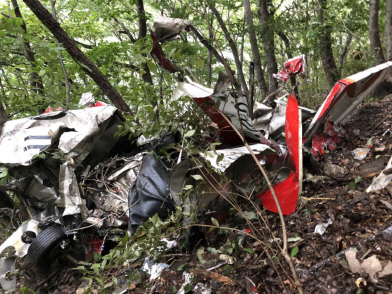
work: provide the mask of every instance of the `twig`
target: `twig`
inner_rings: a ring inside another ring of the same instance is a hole
[[[336,200],[336,196],[335,198],[329,197],[307,197],[301,196],[301,199],[304,199],[308,201],[315,200]]]
[[[66,256],[69,260],[75,264],[85,266],[90,266],[93,264],[91,263],[86,262],[82,261],[79,261],[75,259],[75,258],[68,254],[66,254]]]
[[[244,138],[234,126],[232,123],[226,116],[223,112],[217,109],[224,118],[232,128],[242,140],[256,164],[262,173],[265,179],[270,190],[276,205],[281,223],[282,229],[283,249],[282,247],[281,253],[290,267],[295,283],[299,293],[302,294],[303,292],[302,288],[299,281],[295,268],[287,249],[287,232],[284,218],[280,204],[272,185],[265,171],[258,160],[253,151],[245,140]]]
[[[193,274],[203,276],[203,277],[213,279],[218,281],[226,285],[233,286],[235,285],[235,282],[229,278],[220,274],[206,270],[196,269],[190,269],[189,271]]]
[[[392,112],[392,109],[388,114],[388,115],[383,118],[379,123],[375,124],[374,124],[367,129],[367,131],[376,129],[379,125],[380,125],[387,119],[391,116]]]
[[[363,261],[368,254],[372,252],[372,249],[369,249],[366,253],[362,255],[362,256],[359,260],[360,262],[364,262]]]
[[[218,264],[217,265],[207,269],[207,271],[211,271],[220,267],[228,263],[226,262],[222,262]]]

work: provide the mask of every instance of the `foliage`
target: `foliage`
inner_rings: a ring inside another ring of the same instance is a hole
[[[137,22],[139,17],[133,6],[135,2],[101,0],[97,1],[82,1],[68,0],[57,4],[56,9],[59,21],[70,36],[82,44],[81,48],[109,79],[137,115],[128,119],[135,121],[139,118],[139,123],[136,127],[128,126],[125,130],[133,133],[134,129],[159,133],[164,127],[177,128],[179,123],[192,117],[194,106],[184,101],[176,103],[168,102],[177,80],[157,66],[148,54],[151,47],[150,36],[138,39],[139,28]],[[1,99],[5,105],[7,115],[11,118],[35,115],[39,109],[43,109],[50,105],[54,107],[65,107],[65,91],[63,74],[58,58],[58,51],[62,51],[71,84],[71,108],[75,108],[82,92],[92,91],[99,100],[109,102],[100,90],[71,58],[63,48],[57,46],[53,37],[24,4],[19,2],[23,19],[16,17],[13,8],[4,3],[1,8],[0,35],[2,42],[0,57]],[[347,0],[329,1],[327,8],[327,24],[321,24],[314,13],[320,8],[317,1],[294,0],[296,1],[272,1],[270,8],[275,17],[268,25],[268,29],[285,33],[292,44],[289,48],[285,46],[279,36],[275,34],[276,44],[275,54],[280,65],[287,59],[288,54],[297,55],[304,53],[307,57],[308,69],[308,77],[298,86],[302,105],[315,108],[320,102],[328,89],[322,70],[319,52],[319,34],[327,26],[332,27],[333,50],[337,61],[342,53],[348,34],[353,34],[353,40],[348,49],[349,53],[358,52],[355,56],[349,54],[342,69],[342,75],[346,76],[364,69],[373,64],[374,60],[370,55],[367,37],[367,2]],[[227,57],[230,64],[234,66],[229,47],[218,24],[203,2],[197,1],[179,2],[169,1],[145,1],[147,20],[151,22],[159,12],[166,16],[190,19],[206,37],[211,27],[215,40],[211,42]],[[203,46],[190,34],[184,34],[180,40],[163,44],[163,49],[172,60],[182,67],[189,67],[204,85],[214,84],[218,71],[225,69],[214,58],[210,61],[208,57],[208,50]],[[213,3],[221,14],[234,40],[243,52],[243,66],[246,76],[251,53],[245,29],[241,3],[220,0]],[[31,72],[36,72],[43,83],[42,93],[31,85]],[[24,55],[24,42],[29,43],[35,56],[35,62],[28,61]],[[380,27],[382,36],[385,23],[385,4],[380,5]],[[141,78],[145,72],[144,63],[152,74],[152,84],[146,82]],[[135,39],[131,41],[124,32],[124,26]],[[42,2],[46,7],[51,8],[48,0]],[[209,67],[213,74],[211,81],[208,76]],[[26,25],[27,33],[22,28],[23,21]],[[201,119],[202,115],[198,115],[196,119]]]

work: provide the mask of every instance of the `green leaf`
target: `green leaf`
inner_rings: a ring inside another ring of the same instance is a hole
[[[302,238],[300,237],[291,237],[290,239],[289,237],[287,241],[290,242],[296,242],[302,240]]]
[[[157,67],[156,67],[155,63],[150,60],[148,62],[147,60],[147,65],[150,71],[157,75],[158,73]]]
[[[178,267],[177,271],[183,271],[189,268],[190,266],[190,264],[188,263],[186,263],[184,264],[179,267]]]
[[[253,253],[254,253],[253,249],[251,248],[244,248],[245,251],[252,254]]]
[[[189,131],[185,133],[184,137],[187,138],[185,137],[189,137],[193,136],[196,130],[189,130]]]
[[[39,76],[41,77],[45,75],[46,73],[45,69],[43,69],[39,71]]]
[[[249,211],[244,211],[245,217],[249,220],[257,219],[257,214],[256,216],[255,212]]]
[[[224,156],[223,152],[222,154],[220,154],[217,156],[216,163],[217,164],[221,161],[223,160]]]
[[[189,57],[190,64],[193,66],[197,66],[197,57],[193,55]]]
[[[187,191],[188,190],[194,189],[193,188],[193,186],[191,185],[187,185],[182,189]]]
[[[219,224],[219,223],[215,218],[211,217],[211,220],[213,224],[217,227],[221,226]]]
[[[197,59],[197,66],[201,69],[205,68],[204,67],[204,59],[200,57]]]
[[[204,254],[204,247],[200,247],[197,251],[197,255],[200,262],[201,263],[203,264],[207,262],[204,260],[202,255]]]
[[[189,283],[185,285],[184,289],[184,293],[186,293],[190,292],[192,288],[191,283],[190,285]]]
[[[7,183],[7,181],[8,177],[4,177],[0,179],[0,186],[1,186]]]
[[[178,291],[175,285],[173,287],[173,292],[174,294],[178,292]]]
[[[355,182],[353,181],[349,183],[349,186],[351,190],[355,190]]]
[[[0,178],[3,178],[7,176],[8,174],[8,170],[6,169],[7,170],[3,170],[0,174]]]
[[[293,248],[291,252],[291,256],[292,258],[296,256],[299,250],[298,246],[297,246]]]
[[[86,271],[86,270],[85,266],[79,266],[75,268],[73,268],[73,270],[77,270]]]
[[[191,177],[192,177],[196,180],[203,180],[202,176],[198,175],[191,175]]]

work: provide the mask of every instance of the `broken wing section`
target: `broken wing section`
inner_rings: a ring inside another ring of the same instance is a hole
[[[333,124],[338,124],[352,112],[365,98],[369,96],[376,87],[384,80],[387,75],[391,73],[392,61],[387,62],[340,80],[337,82],[319,109],[310,124],[304,136],[306,138],[306,142],[309,142],[322,124],[329,121]]]
[[[289,151],[290,163],[290,174],[288,178],[277,184],[273,188],[279,201],[283,214],[288,215],[295,211],[298,199],[301,192],[302,178],[302,127],[299,108],[296,98],[293,94],[290,94],[288,98],[286,113],[285,133],[287,146]],[[261,200],[261,203],[266,209],[277,213],[278,211],[277,207],[270,190],[258,196]]]

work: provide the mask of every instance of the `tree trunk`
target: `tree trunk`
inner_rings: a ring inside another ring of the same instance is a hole
[[[248,28],[250,42],[251,44],[251,49],[253,57],[255,72],[257,83],[262,97],[266,97],[268,92],[264,78],[264,74],[261,65],[261,60],[257,42],[253,21],[253,18],[250,6],[249,0],[243,0],[244,6],[244,15],[246,19]],[[272,97],[266,104],[273,106],[274,102]]]
[[[203,45],[209,50],[210,50],[216,59],[224,65],[226,70],[228,71],[233,83],[234,88],[238,91],[242,90],[241,89],[241,86],[233,74],[233,72],[230,66],[226,61],[219,53],[199,31],[192,25],[188,26],[192,32],[193,32],[195,36],[199,41]]]
[[[139,19],[139,35],[138,39],[144,38],[147,34],[146,13],[145,15],[143,0],[137,0],[137,11]]]
[[[22,37],[24,48],[24,54],[27,60],[31,65],[33,69],[30,73],[30,85],[33,91],[37,92],[38,93],[43,94],[43,85],[42,80],[36,72],[35,70],[36,66],[35,61],[35,54],[32,52],[31,47],[29,42],[25,41],[24,37]],[[12,0],[12,5],[13,5],[16,17],[20,18],[21,20],[21,27],[24,32],[27,33],[27,30],[26,25],[22,16],[17,0]]]
[[[70,104],[70,83],[68,77],[67,71],[64,63],[63,58],[61,51],[59,51],[59,60],[63,71],[65,87],[66,89],[66,108],[68,111]],[[55,20],[57,21],[57,17],[55,8],[56,0],[51,0],[52,13]],[[58,48],[60,45],[58,41],[56,40]]]
[[[2,134],[2,130],[4,125],[8,119],[4,106],[2,102],[2,99],[6,99],[6,95],[3,84],[2,85],[1,75],[0,77],[0,83],[1,93],[2,95],[0,101],[0,137]]]
[[[380,35],[380,32],[378,28],[378,12],[380,5],[380,0],[370,0],[369,15],[369,31],[370,47],[372,54],[372,56],[376,57],[377,63],[378,64],[382,63],[385,61],[384,54],[382,51]]]
[[[339,79],[337,66],[336,65],[333,54],[331,40],[331,32],[332,28],[328,25],[326,23],[325,19],[324,14],[326,7],[327,0],[319,0],[320,7],[318,13],[318,17],[322,27],[324,28],[320,34],[320,54],[324,71],[326,76],[329,88],[331,89]]]
[[[208,78],[207,76],[208,82],[208,86],[211,87],[212,81],[212,59],[213,55],[212,50],[208,49]],[[212,39],[214,35],[212,30],[213,22],[214,19],[212,19],[209,26],[208,25],[209,33],[209,38]]]
[[[345,60],[348,53],[348,49],[351,43],[352,39],[352,35],[353,34],[349,33],[346,40],[345,46],[342,53],[340,57],[339,70],[339,76],[341,76],[342,71],[344,63]]]
[[[124,112],[132,114],[132,113],[129,107],[122,97],[101,72],[84,54],[77,46],[76,44],[68,35],[45,7],[37,0],[23,0],[26,4],[33,12],[37,17],[49,30],[57,40],[60,44],[61,43],[70,55],[81,67],[83,71],[93,79],[103,92],[111,101],[115,107]]]
[[[239,78],[241,85],[242,89],[247,97],[248,97],[249,93],[247,83],[246,83],[244,75],[237,48],[237,46],[231,36],[220,14],[217,10],[212,2],[209,2],[209,6],[211,10],[214,14],[221,28],[224,33],[225,37],[228,42],[232,52],[237,70],[237,74]]]
[[[386,26],[385,30],[386,34],[386,57],[388,61],[392,61],[392,0],[387,0],[387,4],[386,21]]]
[[[276,31],[277,34],[285,44],[286,52],[288,59],[294,58],[291,52],[290,42],[288,38],[284,32],[279,30]],[[294,93],[297,98],[298,102],[300,102],[300,99],[298,89],[296,86],[296,79],[295,75],[291,75],[290,78],[290,83],[291,85],[294,89]]]
[[[273,15],[270,15],[267,6],[267,0],[258,0],[258,8],[259,24],[261,28],[261,37],[265,55],[267,63],[267,72],[269,84],[269,92],[271,93],[277,90],[278,86],[278,82],[273,76],[273,74],[276,74],[278,70],[275,54],[274,31],[272,27]]]

